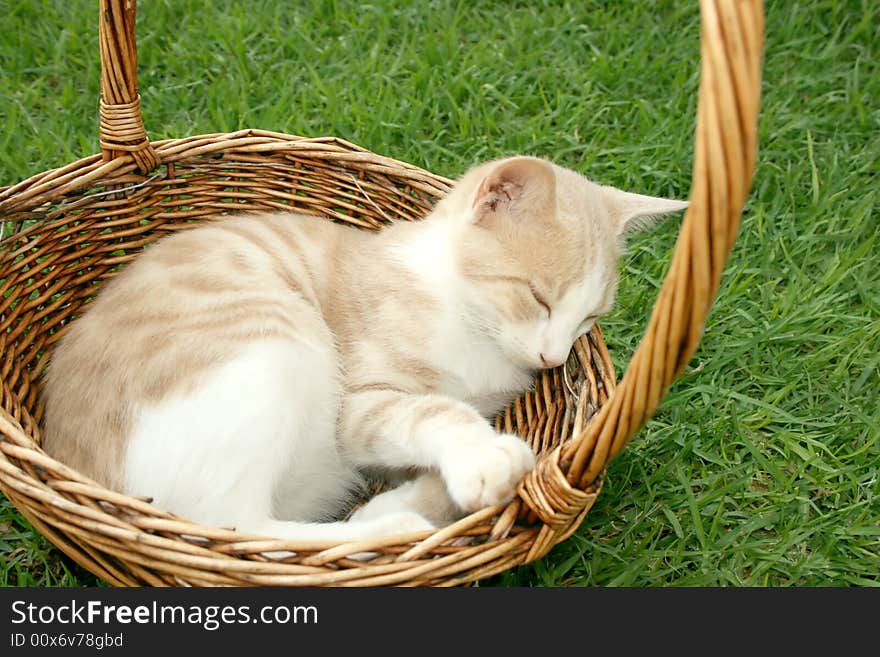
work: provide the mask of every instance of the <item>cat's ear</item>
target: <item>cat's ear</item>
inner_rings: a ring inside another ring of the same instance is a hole
[[[624,191],[611,187],[602,187],[611,218],[618,227],[618,234],[622,235],[643,230],[653,225],[657,220],[670,213],[682,210],[688,207],[689,201],[684,201],[648,196]]]
[[[524,219],[539,219],[554,213],[556,197],[556,180],[552,165],[541,159],[530,157],[513,157],[496,163],[487,172],[477,187],[472,200],[473,218],[474,222],[488,227],[503,218]]]

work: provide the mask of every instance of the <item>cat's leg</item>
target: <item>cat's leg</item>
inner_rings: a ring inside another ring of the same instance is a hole
[[[358,509],[351,517],[352,521],[370,520],[407,512],[414,512],[436,526],[444,526],[464,516],[462,510],[452,500],[447,490],[446,483],[438,473],[426,472],[390,490],[378,494]]]
[[[251,519],[235,529],[247,533],[252,533],[261,536],[307,542],[319,542],[338,543],[359,541],[382,537],[434,530],[436,526],[417,513],[409,511],[398,511],[376,517],[323,523],[314,523],[278,520],[270,517]]]
[[[344,397],[340,419],[341,437],[350,456],[359,466],[381,468],[405,468],[414,466],[439,472],[453,501],[463,510],[471,511],[512,500],[516,485],[523,475],[534,467],[534,454],[521,438],[508,434],[498,434],[474,407],[448,396],[411,394],[391,389],[370,389],[349,393]]]
[[[244,346],[237,355],[208,373],[193,390],[174,394],[159,403],[139,408],[125,456],[125,490],[130,494],[153,497],[154,503],[201,524],[238,529],[245,532],[292,540],[349,542],[388,534],[432,529],[431,524],[412,512],[356,523],[319,521],[338,513],[360,479],[354,468],[341,458],[336,445],[335,422],[338,383],[333,352],[319,345],[269,338]]]

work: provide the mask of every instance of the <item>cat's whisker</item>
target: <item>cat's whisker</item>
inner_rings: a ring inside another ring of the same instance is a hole
[[[575,404],[578,402],[580,395],[576,393],[572,386],[571,376],[569,370],[569,359],[565,359],[567,360],[563,364],[563,381],[566,388],[570,394]]]

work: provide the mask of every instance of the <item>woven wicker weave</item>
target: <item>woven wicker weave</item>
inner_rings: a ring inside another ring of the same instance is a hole
[[[137,92],[134,0],[100,0],[102,83],[100,142],[103,152],[0,189],[0,217],[20,230],[0,242],[2,409],[0,413],[0,487],[25,517],[71,558],[112,585],[189,585],[451,585],[469,582],[539,558],[577,528],[598,495],[606,468],[648,418],[696,348],[736,232],[754,166],[764,17],[759,0],[702,0],[702,67],[691,200],[670,267],[644,336],[619,385],[599,329],[577,342],[566,366],[539,375],[534,392],[526,393],[497,418],[496,427],[525,436],[538,455],[538,467],[521,482],[516,499],[508,505],[484,509],[438,531],[339,545],[279,541],[196,525],[142,501],[108,490],[46,455],[40,448],[40,375],[53,344],[104,282],[150,243],[173,230],[187,229],[206,216],[239,210],[294,209],[374,230],[391,221],[420,219],[449,188],[450,181],[411,165],[383,157],[336,138],[310,139],[258,130],[149,142]],[[378,555],[367,562],[348,555],[368,550]],[[283,549],[296,553],[282,560],[264,553]]]

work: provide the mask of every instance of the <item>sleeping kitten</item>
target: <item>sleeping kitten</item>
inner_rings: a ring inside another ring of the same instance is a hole
[[[479,508],[511,500],[518,480],[535,465],[533,453],[518,436],[497,434],[487,420],[530,385],[537,370],[563,364],[575,339],[612,306],[624,233],[641,219],[682,209],[686,203],[637,195],[595,184],[576,173],[534,157],[511,157],[470,169],[424,221],[397,224],[373,233],[297,214],[241,216],[206,224],[161,240],[114,278],[60,340],[46,370],[44,448],[56,458],[104,484],[128,494],[151,497],[154,503],[199,523],[289,539],[347,541],[440,526]],[[414,478],[374,498],[346,521],[336,520],[362,484],[365,471],[396,479],[405,472]]]

